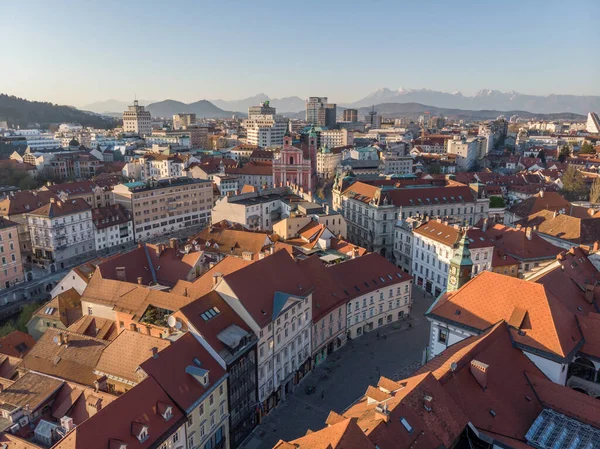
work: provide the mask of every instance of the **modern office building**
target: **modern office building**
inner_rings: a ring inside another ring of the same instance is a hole
[[[346,122],[357,122],[358,120],[358,110],[356,109],[345,109],[343,112],[343,121]]]
[[[336,120],[336,104],[329,104],[327,97],[310,97],[306,102],[306,121],[312,125],[331,128],[335,126]]]
[[[376,110],[375,112],[374,105],[372,109],[372,110],[368,112],[368,114],[364,116],[364,119],[366,126],[372,128],[377,129],[381,128],[381,120],[382,120],[381,116]]]
[[[276,108],[270,106],[270,102],[268,100],[261,103],[257,106],[250,106],[248,109],[248,117],[250,118],[254,116],[263,115],[276,115]]]
[[[247,131],[247,143],[251,145],[256,145],[260,147],[280,146],[283,145],[283,139],[288,127],[288,119],[284,117],[275,115],[253,115],[250,119],[244,120],[243,125]]]
[[[196,122],[196,113],[180,113],[173,115],[173,130],[187,129],[187,127]]]

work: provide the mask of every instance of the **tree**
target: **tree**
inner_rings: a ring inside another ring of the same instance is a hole
[[[545,153],[543,149],[542,149],[538,152],[537,157],[538,158],[539,158],[544,165],[546,164],[546,160]]]
[[[490,196],[490,200],[489,207],[492,208],[501,208],[505,207],[505,203],[503,198],[502,197],[494,196]]]
[[[591,187],[590,194],[590,202],[593,203],[600,203],[600,177],[596,177]]]
[[[565,172],[561,180],[563,185],[563,191],[564,195],[567,199],[571,201],[575,200],[579,200],[585,197],[587,193],[587,189],[584,180],[583,175],[576,169],[571,166],[569,166]]]
[[[595,154],[595,151],[591,143],[586,141],[581,145],[581,147],[579,153],[582,154]]]
[[[559,155],[558,157],[560,162],[565,162],[565,160],[571,156],[571,151],[569,146],[568,145],[564,145],[560,150]]]

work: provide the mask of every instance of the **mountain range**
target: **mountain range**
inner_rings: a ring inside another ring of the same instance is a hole
[[[107,114],[111,115],[116,114],[122,114],[122,112],[127,110],[129,105],[133,104],[133,100],[127,101],[123,101],[112,99],[101,101],[88,104],[81,107],[78,109],[94,112],[100,114]],[[149,104],[154,102],[154,100],[138,100],[139,105],[146,106]]]
[[[471,96],[466,96],[459,92],[450,93],[426,89],[403,89],[393,90],[386,88],[382,88],[353,103],[340,105],[347,107],[365,107],[385,103],[418,103],[443,108],[470,110],[495,110],[504,111],[519,110],[546,114],[562,112],[570,112],[578,114],[586,114],[591,111],[600,111],[600,96],[561,95],[555,94],[544,96],[522,94],[514,91],[502,92],[495,90],[482,90]]]
[[[260,103],[268,100],[271,106],[275,107],[278,114],[292,113],[302,111],[305,109],[305,100],[302,99],[296,96],[279,98],[270,98],[267,94],[261,93],[254,96],[239,100],[228,101],[219,99],[211,100],[211,102],[220,108],[247,113],[249,107],[259,105]]]
[[[223,110],[216,106],[208,100],[201,100],[188,104],[174,100],[166,100],[158,102],[152,103],[146,106],[146,109],[150,111],[153,117],[171,117],[175,114],[180,113],[195,113],[198,118],[206,117],[207,118],[221,118],[230,117],[237,112]]]

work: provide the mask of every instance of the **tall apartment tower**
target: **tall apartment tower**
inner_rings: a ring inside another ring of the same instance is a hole
[[[308,123],[316,126],[334,128],[336,123],[336,104],[328,104],[328,100],[327,97],[310,97],[306,102],[306,120]]]
[[[276,108],[270,106],[270,102],[267,100],[257,106],[250,106],[248,109],[248,118],[255,116],[260,115],[269,115],[276,116]]]
[[[358,122],[358,110],[356,109],[345,109],[343,112],[343,121],[348,122]]]
[[[136,99],[133,105],[128,106],[128,111],[123,112],[123,130],[127,133],[136,133],[141,136],[150,135],[152,132],[151,116],[150,112],[145,110],[144,106],[139,106],[138,102]]]

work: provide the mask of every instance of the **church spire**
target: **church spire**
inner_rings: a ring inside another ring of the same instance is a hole
[[[468,247],[470,243],[465,230],[455,250],[452,258],[449,263],[450,264],[447,291],[455,291],[459,289],[470,280],[473,263],[471,259],[471,255]]]

